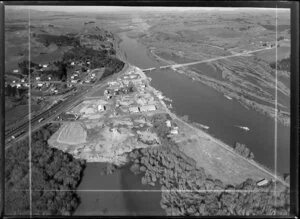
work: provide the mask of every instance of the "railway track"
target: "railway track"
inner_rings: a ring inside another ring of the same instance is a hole
[[[5,133],[5,149],[9,148],[16,142],[21,140],[28,135],[29,130],[29,126],[31,123],[31,132],[33,132],[51,121],[56,117],[66,110],[78,104],[88,95],[105,86],[109,80],[113,80],[117,77],[121,75],[128,69],[129,66],[126,62],[124,66],[120,72],[113,75],[103,80],[100,80],[96,82],[93,87],[88,87],[87,89],[78,91],[77,95],[74,94],[69,98],[63,102],[56,105],[32,118],[31,121],[28,120],[14,129]],[[10,138],[15,135],[19,135],[14,139]],[[38,122],[42,117],[45,120]]]

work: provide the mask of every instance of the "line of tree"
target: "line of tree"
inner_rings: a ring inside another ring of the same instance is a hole
[[[106,50],[95,50],[91,48],[81,47],[76,47],[63,54],[63,61],[66,62],[81,61],[83,62],[90,61],[92,69],[96,68],[100,68],[104,67],[107,68],[106,72],[105,72],[103,77],[105,77],[111,74],[119,71],[123,68],[124,64],[123,62],[116,58],[109,55]]]
[[[59,191],[62,190],[74,190],[80,181],[82,173],[85,166],[85,161],[75,159],[70,155],[59,150],[49,147],[47,141],[52,134],[60,127],[57,124],[44,127],[32,134],[31,148],[32,158],[31,166],[32,200],[32,211],[33,215],[71,215],[79,203],[79,199],[74,191]],[[28,215],[29,211],[29,176],[30,178],[28,153],[29,155],[28,139],[16,143],[6,151],[5,180],[5,212],[9,215]]]

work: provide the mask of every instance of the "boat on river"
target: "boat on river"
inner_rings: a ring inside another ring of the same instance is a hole
[[[224,95],[227,99],[232,100],[232,98],[230,96],[226,95]]]
[[[204,125],[200,124],[199,125],[200,127],[204,129],[209,129],[209,126]]]
[[[244,126],[235,126],[242,129],[245,131],[249,131],[250,129],[248,127]]]

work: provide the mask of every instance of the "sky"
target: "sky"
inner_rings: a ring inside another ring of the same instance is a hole
[[[7,8],[20,9],[25,9],[30,8],[35,10],[44,11],[70,12],[116,12],[121,11],[119,12],[132,11],[158,11],[156,12],[163,11],[176,11],[199,10],[206,11],[213,10],[217,10],[228,11],[241,10],[241,9],[249,11],[254,10],[273,10],[269,8],[233,8],[227,7],[229,8],[213,7],[215,8],[209,7],[175,7],[137,7],[115,6],[62,6],[10,6],[6,6]],[[285,10],[290,10],[288,9],[282,9]]]

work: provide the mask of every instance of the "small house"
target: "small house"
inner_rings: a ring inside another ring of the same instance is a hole
[[[137,107],[130,107],[129,110],[130,113],[138,113],[139,112],[139,108]]]
[[[13,72],[14,73],[18,73],[20,71],[18,69],[14,69]]]
[[[178,134],[178,129],[172,129],[170,132],[171,134],[176,135]]]
[[[155,111],[156,110],[156,106],[154,105],[148,105],[140,107],[140,111],[142,112]]]
[[[171,127],[171,122],[172,121],[168,120],[167,119],[166,124],[167,127]]]
[[[99,104],[98,107],[98,111],[101,112],[106,110],[106,107],[103,105]]]

